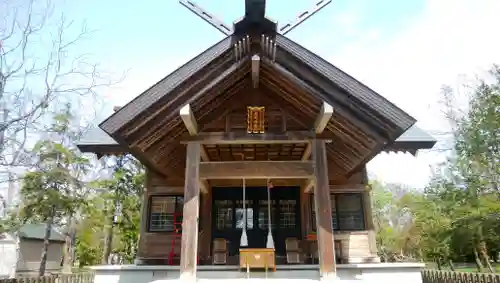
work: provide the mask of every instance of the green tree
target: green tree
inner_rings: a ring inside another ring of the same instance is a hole
[[[414,229],[410,211],[408,204],[411,203],[414,197],[414,192],[405,186],[398,184],[384,184],[378,181],[375,181],[371,183],[373,195],[373,214],[374,222],[377,232],[377,245],[379,255],[383,261],[396,261],[412,259],[418,256],[414,248],[415,244]]]
[[[381,258],[387,260],[402,260],[403,256],[411,258],[416,257],[426,261],[435,261],[441,269],[442,263],[447,263],[453,268],[452,261],[476,261],[479,271],[483,271],[483,265],[493,272],[490,262],[491,255],[500,251],[500,201],[499,184],[500,156],[499,152],[500,138],[500,69],[495,66],[491,72],[492,76],[479,81],[470,94],[468,104],[460,109],[456,94],[448,87],[444,88],[444,112],[450,123],[452,139],[446,162],[437,166],[435,175],[424,191],[408,190],[397,185],[373,182],[373,205],[374,221],[377,228],[377,241]]]
[[[100,264],[100,259],[102,258],[103,248],[103,242],[105,214],[103,210],[104,202],[100,194],[96,194],[87,198],[87,204],[82,211],[82,215],[77,224],[76,245],[76,258],[80,267],[91,265],[96,265]]]
[[[439,217],[448,217],[444,230],[451,229],[451,233],[444,233],[449,236],[449,249],[451,257],[465,259],[470,253],[475,260],[480,272],[485,264],[493,273],[489,258],[490,251],[487,247],[498,247],[498,227],[500,211],[498,205],[500,198],[499,189],[499,164],[500,156],[498,148],[500,141],[500,70],[496,67],[492,69],[493,80],[480,80],[470,95],[466,109],[456,110],[455,95],[450,88],[445,88],[444,94],[447,117],[452,125],[453,147],[447,162],[440,167],[440,172],[430,185],[427,192],[428,198],[438,205]]]
[[[71,129],[71,119],[70,108],[68,105],[63,113],[54,115],[52,124],[46,131],[52,138],[44,139],[36,143],[32,151],[37,161],[36,167],[24,176],[21,189],[22,206],[20,215],[23,221],[45,223],[46,227],[44,238],[44,246],[42,252],[39,270],[39,275],[43,276],[45,272],[49,239],[54,225],[59,224],[69,215],[74,215],[84,202],[81,194],[85,184],[79,177],[76,171],[87,171],[89,164],[88,160],[80,155],[78,151],[70,146],[77,133]]]
[[[471,237],[474,247],[474,251],[491,272],[494,272],[489,259],[488,242],[500,240],[500,238],[493,239],[489,238],[494,235],[495,228],[489,224],[500,222],[498,206],[494,204],[500,202],[500,167],[499,163],[500,155],[500,70],[497,66],[490,71],[494,78],[493,82],[480,81],[470,99],[468,110],[460,121],[456,138],[456,167],[461,177],[461,184],[465,192],[463,205],[457,207],[455,225],[472,232]],[[496,202],[491,202],[492,196],[496,196]]]
[[[131,263],[135,259],[139,234],[139,228],[141,215],[142,193],[144,189],[144,170],[141,164],[130,155],[112,156],[104,158],[103,163],[107,165],[102,169],[110,172],[110,177],[95,181],[92,185],[95,192],[87,201],[88,206],[81,220],[84,228],[92,222],[94,232],[88,233],[83,229],[79,231],[78,236],[77,255],[81,266],[91,264],[110,264],[110,254],[118,255],[126,262]],[[96,262],[96,257],[101,260]]]

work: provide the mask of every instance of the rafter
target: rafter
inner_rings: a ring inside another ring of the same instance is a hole
[[[126,130],[125,134],[132,142],[138,140],[142,137],[146,136],[155,139],[153,133],[158,131],[164,124],[172,119],[174,115],[178,115],[179,109],[184,105],[193,101],[201,96],[205,93],[217,87],[219,83],[231,75],[236,70],[240,67],[240,64],[234,63],[233,54],[225,56],[209,70],[200,70],[200,75],[192,77],[192,83],[186,84],[181,86],[178,92],[172,93],[170,99],[164,103],[158,103],[155,111],[151,113]],[[226,71],[220,72],[221,68]],[[166,112],[166,116],[161,114]],[[147,128],[147,131],[141,131]]]
[[[232,127],[230,115],[231,112],[239,107],[246,107],[250,101],[248,93],[242,93],[241,98],[235,99],[230,101],[226,101],[226,103],[217,105],[217,107],[220,107],[225,110],[219,111],[211,111],[210,115],[208,115],[203,119],[206,121],[216,121],[221,119],[225,117],[225,126],[224,131],[229,132]],[[240,91],[250,85],[246,83],[238,88],[234,94],[238,95],[238,91]],[[206,124],[200,123],[201,127],[200,132],[203,132],[206,128]],[[267,96],[263,97],[264,100],[269,100]],[[231,99],[234,95],[230,97]],[[258,90],[261,91],[261,89]]]
[[[222,94],[215,97],[210,100],[202,106],[197,109],[196,115],[199,127],[198,131],[200,132],[204,131],[204,128],[207,122],[212,120],[214,115],[219,115],[220,111],[215,111],[213,110],[223,106],[221,105],[229,100],[242,89],[248,86],[250,83],[248,79],[239,79],[237,82],[228,88]],[[154,142],[156,143],[150,144],[148,151],[154,156],[159,155],[166,147],[172,145],[165,141],[173,138],[179,135],[174,135],[170,132],[164,132],[162,138]],[[238,77],[246,75],[246,73],[239,70],[237,74],[234,75]],[[220,88],[226,88],[225,84]],[[194,102],[200,104],[201,101]],[[249,72],[249,67],[247,71]]]
[[[310,93],[301,91],[301,89],[294,86],[293,83],[287,82],[281,78],[279,78],[279,72],[278,74],[267,66],[267,64],[262,64],[261,69],[261,86],[265,87],[299,109],[301,113],[305,113],[313,119],[312,123],[316,117],[320,107],[321,100],[313,97]]]
[[[312,122],[312,118],[306,113],[302,114],[301,110],[304,110],[296,106],[288,100],[284,98],[286,96],[281,94],[276,93],[276,91],[272,90],[267,87],[265,87],[263,82],[260,89],[264,95],[262,100],[264,100],[277,105],[281,105],[283,109],[288,109],[285,111],[285,115],[299,124],[306,130]]]
[[[329,86],[323,86],[323,91],[317,88],[312,86],[308,83],[298,77],[286,68],[278,63],[275,63],[268,66],[279,73],[290,82],[302,90],[328,102],[333,108],[334,106],[336,112],[349,120],[364,132],[380,142],[385,141],[386,138],[373,129],[377,128],[374,124],[375,117],[370,121],[366,119],[362,119],[353,111],[356,107],[341,94],[339,90]],[[308,81],[315,82],[315,84],[321,84],[316,76],[310,72],[305,72],[301,75]],[[287,56],[287,61],[293,68],[298,69],[300,68],[293,62],[290,63]],[[335,95],[335,99],[342,100],[343,107],[338,103],[332,99],[331,98]],[[363,110],[356,109],[358,112]]]
[[[135,137],[130,136],[130,139],[138,141],[132,145],[137,145],[141,143],[145,144],[147,148],[165,136],[171,128],[169,126],[168,122],[172,120],[173,115],[178,115],[177,112],[184,104],[193,102],[197,99],[210,92],[214,92],[221,91],[221,85],[225,85],[224,83],[231,79],[233,74],[242,67],[244,61],[232,64],[231,66],[221,73],[217,71],[218,76],[211,79],[211,81],[202,86],[200,84],[197,93],[196,91],[190,92],[191,96],[185,98],[184,103],[174,110],[176,112],[169,114],[167,114],[160,119],[155,117],[158,120],[156,126],[148,127],[146,131]],[[167,107],[171,102],[162,107],[167,111]],[[187,95],[188,91],[184,93]]]

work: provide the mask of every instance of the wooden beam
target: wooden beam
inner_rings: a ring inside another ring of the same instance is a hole
[[[198,125],[193,113],[189,104],[184,105],[180,110],[180,114],[181,118],[185,125],[190,135],[193,136],[197,135],[198,131]],[[203,145],[200,145],[200,150],[201,160],[204,161],[209,161],[209,157]]]
[[[198,228],[199,206],[199,197],[200,193],[199,178],[200,152],[200,144],[193,143],[187,145],[186,163],[183,212],[181,247],[180,264],[180,279],[196,281],[197,256],[198,242]]]
[[[318,76],[303,68],[297,65],[296,60],[289,57],[277,51],[277,61],[274,64],[270,65],[276,71],[283,75],[287,80],[293,83],[301,89],[316,96],[329,103],[335,110],[339,114],[352,122],[357,127],[367,134],[380,141],[386,140],[386,137],[381,135],[377,130],[377,120],[364,117],[363,110],[354,103],[339,90],[327,84],[325,85],[323,80],[319,79]],[[300,79],[292,73],[292,70],[299,73],[304,80]],[[287,63],[286,66],[277,62]],[[278,59],[281,55],[282,58]]]
[[[356,193],[368,192],[370,191],[370,187],[369,185],[359,184],[351,184],[347,185],[331,185],[329,186],[331,193],[349,193],[358,192]]]
[[[193,136],[197,135],[198,131],[198,125],[193,113],[189,104],[185,104],[180,110],[179,113],[190,135]],[[202,161],[208,162],[210,159],[203,145],[200,144],[200,156]],[[207,194],[209,190],[209,185],[207,181],[199,179],[199,183],[202,193]]]
[[[321,134],[317,134],[307,131],[290,131],[283,133],[270,133],[270,132],[262,134],[249,134],[246,132],[232,132],[228,133],[224,132],[212,132],[200,133],[195,136],[185,136],[180,139],[181,143],[199,142],[203,144],[265,144],[306,143],[313,139],[332,139],[336,136],[333,133],[327,132]]]
[[[210,180],[211,187],[227,187],[237,189],[241,189],[242,181],[241,179],[214,179]],[[272,184],[273,182],[274,187],[295,187],[300,186],[304,184],[304,179],[272,179]],[[249,179],[245,181],[248,188],[253,187],[260,187],[265,186],[267,180],[257,179]]]
[[[196,120],[189,104],[185,104],[179,111],[179,113],[190,135],[196,135],[198,132],[198,126]]]
[[[304,188],[304,192],[307,193],[311,193],[313,189],[315,182],[314,178],[307,180],[306,181],[303,186]]]
[[[226,113],[225,120],[225,132],[228,133],[231,131],[231,117],[230,113]]]
[[[309,141],[302,155],[301,160],[304,161],[308,160],[310,158],[312,151],[312,146],[310,142]]]
[[[194,91],[186,95],[191,97],[200,87],[215,79],[221,74],[221,70],[228,68],[231,64],[235,64],[233,46],[231,43],[232,38],[227,38],[203,52],[198,58],[183,66],[174,72],[176,75],[166,77],[151,87],[140,95],[141,99],[136,99],[124,106],[124,111],[120,111],[110,117],[100,125],[106,132],[112,135],[125,127],[130,121],[139,120],[137,124],[144,125],[156,117],[154,108],[159,108],[168,96],[169,105],[164,105],[167,111],[172,111],[174,115],[178,115],[178,109],[176,105],[175,112],[167,108],[174,102],[183,101],[182,97],[189,91]],[[151,114],[144,119],[138,118],[142,113],[146,113]],[[134,125],[131,131],[136,131],[140,129],[139,125]],[[162,123],[156,123],[159,127]],[[151,127],[152,132],[156,130]],[[163,117],[169,120],[169,117]]]
[[[329,104],[325,102],[323,102],[320,112],[316,120],[314,125],[316,134],[317,133],[322,133],[326,127],[329,121],[333,114],[333,107]]]
[[[255,54],[251,59],[251,65],[252,79],[253,87],[256,88],[258,87],[259,81],[260,60],[260,59],[259,55]]]
[[[229,162],[204,162],[200,163],[200,178],[205,179],[279,179],[307,179],[313,177],[314,170],[312,162],[294,161],[231,161]]]
[[[204,179],[200,179],[199,181],[200,189],[203,194],[208,194],[210,189],[210,185],[207,180]]]
[[[314,129],[317,134],[321,134],[327,126],[327,125],[333,114],[333,107],[329,104],[325,102],[323,102],[320,112],[315,120]],[[308,160],[311,154],[311,147],[313,146],[309,142],[302,156],[301,160]]]
[[[200,148],[201,152],[201,160],[206,162],[210,161],[210,158],[203,145],[200,145],[201,149]]]
[[[244,60],[234,63],[234,59],[230,62],[228,61],[212,70],[206,70],[201,74],[202,78],[197,77],[192,79],[196,82],[187,83],[181,92],[174,91],[175,95],[169,98],[168,102],[164,103],[159,102],[155,107],[154,112],[148,113],[132,125],[128,126],[124,135],[135,145],[141,144],[145,144],[149,147],[165,136],[171,129],[170,121],[179,114],[180,109],[187,103],[193,102],[201,96],[220,91],[221,85],[226,85],[238,71],[243,64]],[[224,70],[222,73],[220,67]]]
[[[315,179],[314,194],[317,233],[317,237],[319,256],[320,278],[326,280],[335,280],[336,270],[334,244],[334,238],[332,226],[332,213],[328,175],[326,148],[325,142],[320,140],[314,140],[312,143],[312,147]]]
[[[287,116],[285,110],[281,109],[281,128],[282,132],[286,132],[287,130]]]

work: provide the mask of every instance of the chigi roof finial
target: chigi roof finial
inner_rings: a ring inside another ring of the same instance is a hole
[[[292,30],[320,10],[329,4],[332,0],[318,0],[314,6],[299,14],[299,16],[290,22],[283,25],[278,28],[277,22],[273,21],[266,17],[265,13],[266,7],[266,0],[245,0],[245,15],[240,20],[236,21],[232,27],[224,23],[211,13],[202,8],[190,0],[179,0],[181,4],[227,36],[234,35],[243,35],[251,33],[273,34],[278,33],[284,35]]]

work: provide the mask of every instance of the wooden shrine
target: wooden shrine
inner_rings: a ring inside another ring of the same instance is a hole
[[[331,1],[322,1],[294,22],[280,27],[265,16],[265,0],[245,0],[245,17],[231,27],[224,24],[188,0],[182,3],[223,32],[226,37],[145,91],[104,121],[79,144],[80,150],[100,154],[131,153],[147,167],[147,180],[143,206],[138,262],[144,264],[175,264],[180,266],[181,278],[196,278],[197,265],[263,265],[272,269],[279,264],[319,264],[320,275],[325,278],[335,276],[336,265],[345,263],[378,262],[371,208],[370,189],[367,182],[366,163],[382,151],[402,151],[414,153],[419,149],[433,147],[435,140],[415,126],[415,119],[371,89],[284,35],[299,23]],[[175,236],[174,218],[182,216],[182,239],[173,248],[171,238]],[[168,261],[173,253],[175,260]]]

